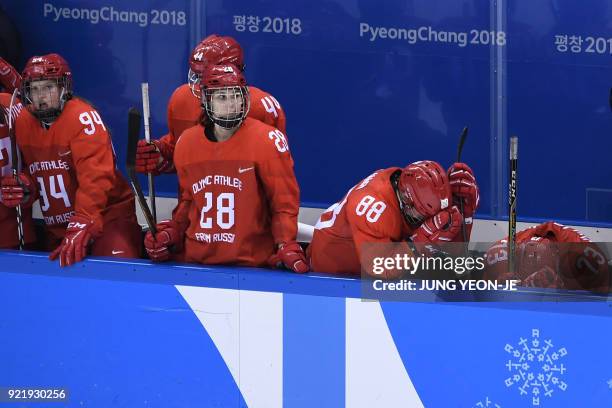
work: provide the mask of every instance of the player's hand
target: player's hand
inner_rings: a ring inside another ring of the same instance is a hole
[[[0,200],[5,207],[14,208],[20,205],[27,207],[31,206],[37,197],[37,191],[35,183],[29,176],[23,173],[19,173],[17,179],[11,175],[2,177],[0,180]]]
[[[447,171],[453,197],[453,203],[458,206],[460,202],[463,202],[463,214],[466,224],[472,224],[472,218],[479,205],[479,189],[472,169],[466,163],[454,163]]]
[[[13,66],[0,57],[0,87],[3,87],[7,93],[13,93],[14,89],[19,89],[21,82],[21,76]]]
[[[295,241],[291,241],[289,242],[280,244],[277,253],[271,257],[270,263],[274,266],[279,267],[284,267],[296,273],[307,273],[310,269],[303,250],[301,246]]]
[[[424,221],[416,230],[410,238],[415,243],[429,243],[434,244],[450,242],[461,232],[461,227],[463,218],[459,210],[455,205],[449,209],[441,210],[440,212]]]
[[[138,141],[136,155],[135,166],[135,170],[140,173],[154,173],[158,171],[158,167],[162,164],[163,160],[159,143],[156,139],[149,143],[142,139]]]
[[[88,245],[99,235],[99,231],[95,226],[94,221],[85,216],[76,214],[71,217],[66,230],[64,238],[59,246],[50,254],[49,259],[54,260],[59,257],[60,261],[60,267],[69,266],[80,261],[86,257]]]
[[[166,261],[171,257],[170,249],[174,246],[179,247],[181,246],[184,235],[176,222],[172,220],[166,220],[157,224],[157,232],[154,237],[150,230],[145,236],[144,245],[147,253],[150,259],[155,262],[161,262]]]

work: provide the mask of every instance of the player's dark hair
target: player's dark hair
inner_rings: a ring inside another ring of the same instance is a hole
[[[396,194],[396,196],[399,202],[398,185],[399,181],[402,170],[400,169],[399,169],[395,171],[390,175],[390,180],[392,187]]]

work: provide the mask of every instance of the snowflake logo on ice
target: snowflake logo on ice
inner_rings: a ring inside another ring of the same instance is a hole
[[[488,396],[486,396],[484,402],[480,401],[474,405],[473,406],[472,408],[485,408],[489,407],[494,408],[501,408],[501,405],[494,403],[490,400]]]
[[[560,360],[568,354],[565,346],[555,351],[553,343],[550,339],[541,341],[539,329],[532,329],[531,340],[521,337],[516,347],[506,343],[504,350],[512,356],[505,365],[512,375],[505,380],[506,387],[517,385],[520,395],[532,394],[532,406],[540,406],[541,396],[552,397],[555,388],[565,392],[568,385],[560,379],[567,369]]]
[[[612,377],[609,381],[608,379],[607,385],[608,384],[609,389],[612,389]]]

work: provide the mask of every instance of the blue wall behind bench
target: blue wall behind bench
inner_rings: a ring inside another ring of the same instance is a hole
[[[339,199],[351,185],[376,169],[427,158],[449,165],[455,158],[459,133],[466,124],[471,128],[462,158],[475,169],[481,186],[480,216],[498,218],[506,215],[507,139],[511,133],[520,136],[519,216],[570,222],[612,223],[612,166],[608,165],[612,144],[612,114],[607,100],[612,80],[612,47],[612,0],[592,0],[588,6],[569,0],[550,1],[416,0],[405,1],[329,0],[322,1],[240,0],[217,2],[177,0],[105,1],[34,0],[27,2],[8,0],[2,6],[19,28],[23,43],[23,64],[29,55],[56,51],[65,55],[73,67],[76,92],[95,103],[113,132],[115,145],[121,164],[125,161],[126,108],[140,105],[140,81],[150,82],[153,135],[159,136],[166,132],[166,103],[173,90],[186,80],[188,51],[205,35],[213,32],[235,36],[245,48],[248,81],[276,96],[287,112],[289,136],[304,205],[324,207]],[[160,194],[174,195],[175,177],[163,176],[157,181]],[[93,24],[92,10],[97,10],[103,18]],[[395,39],[399,30],[404,30],[408,39]],[[412,29],[418,38],[411,42]]]

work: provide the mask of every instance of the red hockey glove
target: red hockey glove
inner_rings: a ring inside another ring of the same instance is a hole
[[[21,205],[24,207],[30,207],[37,198],[37,191],[35,182],[27,175],[23,173],[18,173],[18,179],[11,175],[2,177],[0,180],[0,200],[6,207],[13,208]]]
[[[457,207],[453,206],[447,210],[442,210],[432,217],[426,220],[419,226],[411,237],[411,240],[416,243],[438,243],[451,242],[457,235],[461,233],[461,227],[463,219]]]
[[[19,89],[21,82],[21,78],[20,74],[16,71],[14,67],[0,57],[0,88],[3,87],[7,93],[13,93],[14,89]]]
[[[139,140],[137,146],[135,165],[136,171],[140,173],[155,173],[159,165],[162,163],[163,159],[159,148],[158,147],[159,142],[155,140],[148,144],[145,140]]]
[[[87,254],[87,246],[99,235],[99,231],[92,220],[85,216],[75,214],[71,217],[66,230],[64,238],[59,246],[50,254],[49,259],[54,260],[60,257],[60,266],[69,266],[82,260]]]
[[[454,163],[447,171],[453,197],[453,203],[459,207],[459,203],[463,201],[463,216],[465,219],[466,224],[472,224],[472,218],[479,205],[479,189],[472,169],[466,163]]]
[[[146,251],[150,259],[155,262],[160,262],[167,261],[170,257],[170,248],[174,246],[175,247],[180,248],[182,245],[184,233],[177,223],[172,220],[166,220],[157,224],[157,232],[154,237],[150,231],[146,234],[144,242]]]
[[[307,273],[310,269],[303,250],[301,246],[295,241],[291,241],[289,242],[280,244],[277,253],[272,256],[269,261],[270,264],[275,267],[284,267],[296,273]]]

